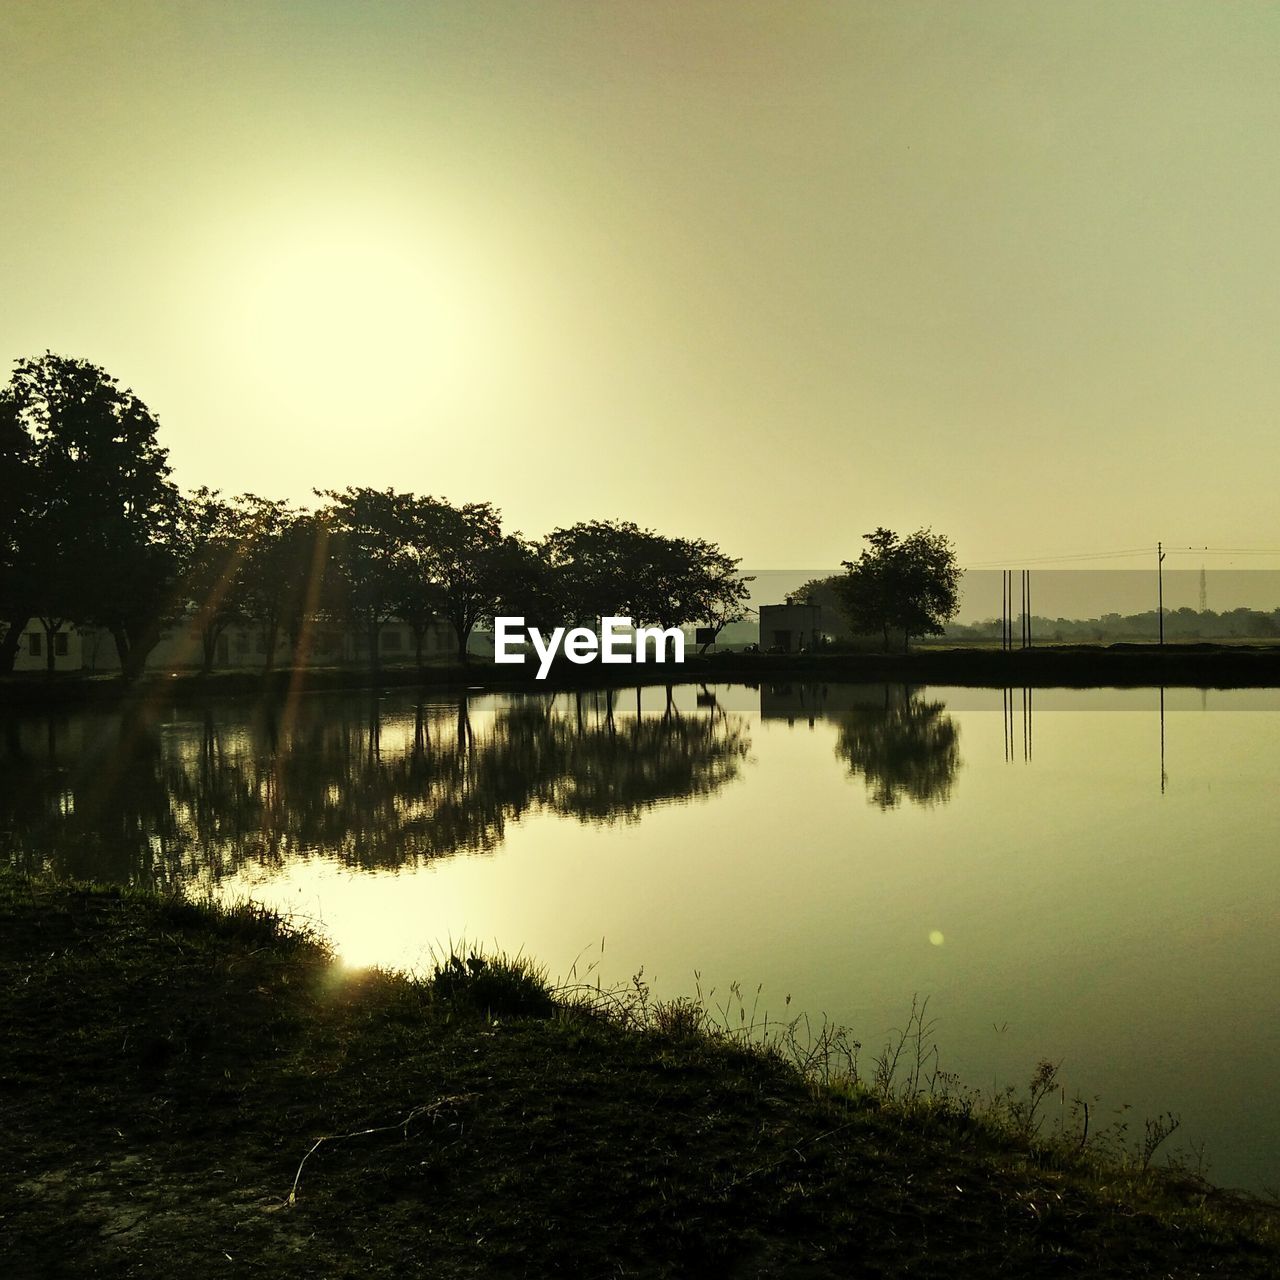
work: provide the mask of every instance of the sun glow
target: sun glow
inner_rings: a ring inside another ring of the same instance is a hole
[[[305,211],[295,208],[233,235],[220,288],[230,358],[252,379],[256,394],[275,407],[279,422],[325,426],[352,414],[352,426],[377,422],[381,430],[422,428],[462,400],[484,365],[491,363],[495,336],[510,328],[506,293],[492,266],[457,232],[380,208],[321,204]]]

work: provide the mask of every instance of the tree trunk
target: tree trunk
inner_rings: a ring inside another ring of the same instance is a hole
[[[906,655],[909,653],[909,631],[904,627],[903,648],[903,654]]]
[[[160,630],[157,624],[148,621],[138,628],[126,626],[128,638],[129,662],[129,679],[135,678],[144,672],[147,659],[160,641]]]
[[[267,629],[265,662],[263,668],[264,674],[273,671],[279,631],[279,622],[278,618],[272,618]]]
[[[211,627],[204,627],[202,631],[202,648],[203,652],[201,673],[208,676],[212,671],[217,641],[217,635]]]
[[[127,632],[123,625],[113,624],[108,628],[115,644],[122,677],[126,682],[131,678],[131,651]]]
[[[53,619],[42,617],[40,620],[45,632],[46,662],[46,674],[50,676],[54,674],[56,665],[55,638],[62,625],[62,619]]]
[[[470,632],[472,628],[459,619],[452,619],[451,621],[458,639],[458,660],[463,664],[468,663],[468,644]]]
[[[378,646],[380,637],[380,625],[375,616],[370,616],[367,623],[367,628],[369,652],[369,671],[376,676],[380,670],[380,655]]]
[[[6,620],[8,629],[0,643],[0,673],[12,673],[22,634],[29,620],[29,615],[10,614]]]

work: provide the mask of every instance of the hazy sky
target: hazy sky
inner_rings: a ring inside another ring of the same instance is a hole
[[[377,485],[494,502],[530,536],[585,518],[626,517],[671,533],[710,537],[754,567],[837,564],[875,524],[949,532],[967,564],[1168,544],[1280,547],[1280,6],[1234,2],[976,3],[462,3],[10,0],[0,7],[0,359],[55,351],[103,364],[157,412],[179,483],[307,500],[312,486]]]

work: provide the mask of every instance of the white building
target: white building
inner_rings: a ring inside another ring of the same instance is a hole
[[[48,657],[51,641],[54,659],[54,670],[58,672],[83,670],[83,648],[84,636],[79,629],[70,624],[63,624],[51,638],[40,619],[30,619],[23,630],[15,656],[14,672],[48,671]]]
[[[64,624],[52,638],[55,672],[113,672],[121,669],[115,642],[107,629]],[[361,666],[369,664],[366,630],[316,619],[306,634],[306,663],[312,666]],[[213,670],[258,670],[266,665],[269,637],[265,628],[253,623],[229,625],[216,640]],[[199,670],[203,663],[203,644],[199,629],[190,621],[163,629],[160,640],[146,658],[147,671]],[[24,628],[14,661],[14,672],[45,672],[50,640],[40,619],[31,619]],[[413,628],[398,619],[383,625],[379,638],[381,662],[386,665],[411,664],[417,659]],[[453,626],[442,618],[431,625],[424,636],[423,660],[438,660],[456,657],[457,643]],[[293,649],[290,635],[281,627],[275,643],[274,666],[292,663]],[[492,655],[492,636],[473,632],[469,652]]]

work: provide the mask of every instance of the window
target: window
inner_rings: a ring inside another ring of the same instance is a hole
[[[55,652],[55,656],[68,656],[68,634],[64,632],[59,632],[54,636]]]
[[[247,633],[241,631],[236,634],[236,652],[239,654],[247,654],[250,649],[250,641]]]
[[[403,637],[400,629],[385,629],[382,634],[381,646],[384,651],[401,650]]]
[[[30,656],[34,657],[38,657],[42,655],[42,636],[37,632],[28,633],[28,651]]]

